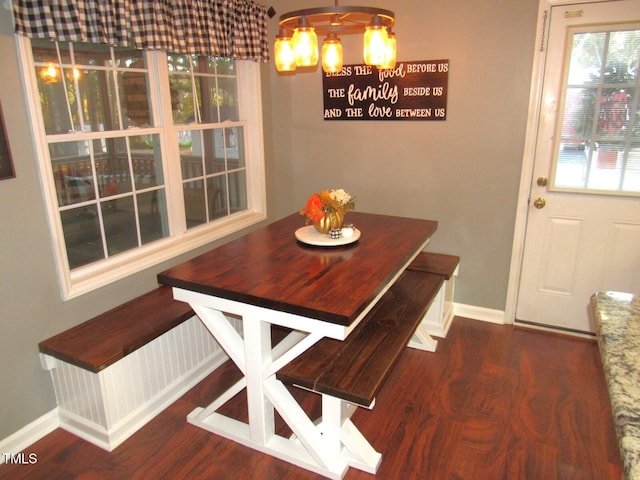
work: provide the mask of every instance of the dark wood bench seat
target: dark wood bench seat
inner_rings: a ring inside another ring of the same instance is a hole
[[[407,269],[390,288],[345,341],[324,338],[279,371],[276,376],[286,384],[302,387],[369,408],[387,377],[445,281],[445,276],[417,270]]]
[[[188,304],[173,299],[172,288],[163,285],[147,293],[39,343],[40,352],[92,372],[98,372],[111,365],[192,317],[194,313]]]
[[[458,256],[437,253],[425,252],[421,252],[408,267],[409,270],[415,270],[444,276],[446,280],[450,280],[455,271],[458,266],[460,259]]]

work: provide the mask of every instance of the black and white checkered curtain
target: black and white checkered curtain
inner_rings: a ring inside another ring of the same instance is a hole
[[[267,7],[248,0],[14,0],[15,33],[34,38],[45,38],[61,41],[99,43],[118,46],[186,54],[208,55],[260,61],[268,61],[269,55],[267,32]]]

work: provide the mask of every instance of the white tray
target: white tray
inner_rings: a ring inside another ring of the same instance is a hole
[[[295,235],[297,239],[301,242],[309,245],[326,247],[330,247],[346,245],[356,242],[360,237],[361,233],[356,227],[354,230],[354,234],[349,238],[342,237],[335,239],[330,238],[328,234],[322,234],[316,230],[312,224],[308,226],[302,227],[296,230]]]

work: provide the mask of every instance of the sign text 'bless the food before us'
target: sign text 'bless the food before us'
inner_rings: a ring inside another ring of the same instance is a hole
[[[395,68],[390,70],[378,70],[375,66],[363,65],[345,65],[339,73],[323,73],[324,109],[324,120],[446,120],[448,75],[449,65],[448,60],[398,62]]]

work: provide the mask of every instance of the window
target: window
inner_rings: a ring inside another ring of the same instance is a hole
[[[640,57],[640,31],[638,27],[610,30],[606,27],[584,27],[572,30],[572,47],[564,91],[562,119],[553,177],[553,187],[558,190],[574,190],[632,195],[640,194],[640,104],[638,92],[640,88],[640,76],[638,72]]]
[[[256,62],[192,55],[177,55],[90,44],[18,38],[22,50],[33,118],[32,122],[64,297],[68,299],[265,219],[264,179],[259,78],[259,66]]]
[[[247,204],[245,151],[244,146],[244,129],[241,125],[220,127],[220,123],[237,122],[239,117],[237,97],[237,80],[234,62],[227,59],[206,58],[187,55],[168,55],[168,62],[174,124],[179,126],[178,137],[186,219],[188,229],[245,209]],[[213,127],[200,127],[204,124]]]

